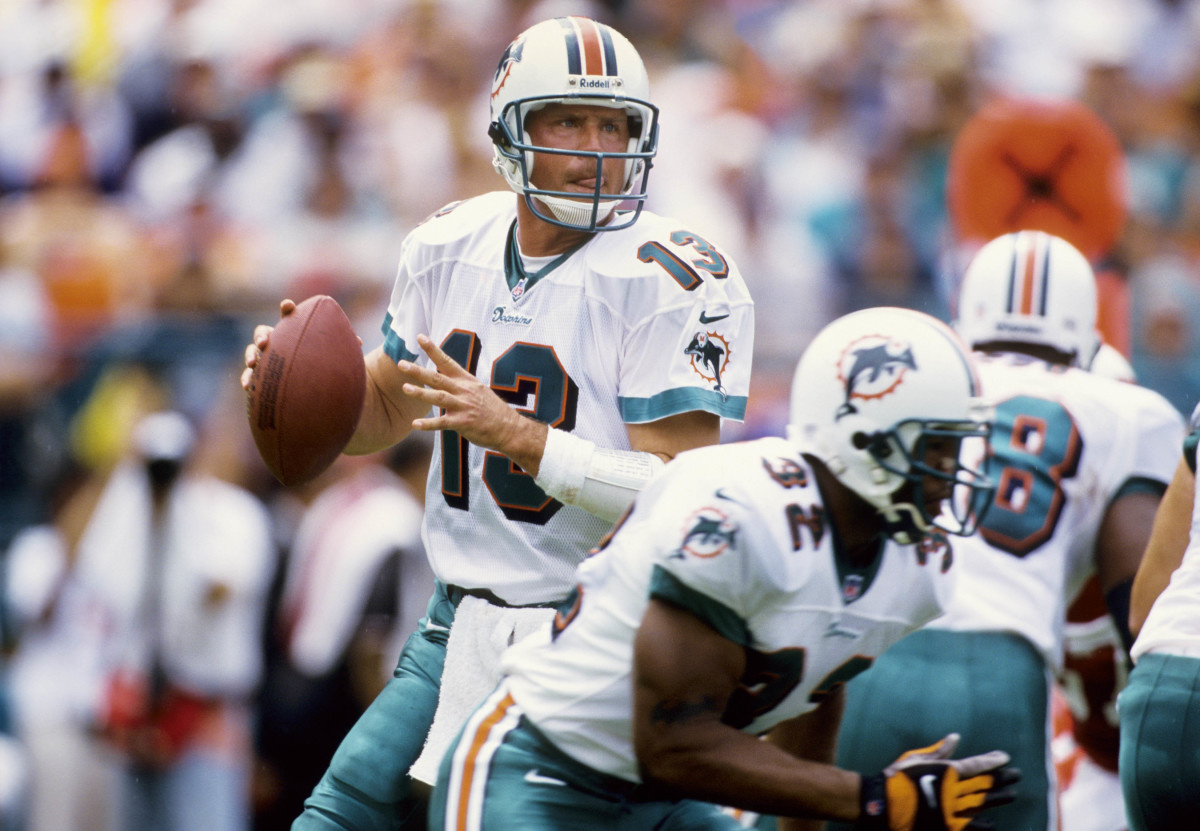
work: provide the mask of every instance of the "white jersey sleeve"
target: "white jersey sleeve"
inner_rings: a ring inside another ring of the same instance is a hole
[[[737,267],[709,242],[648,211],[630,228],[595,235],[542,271],[528,275],[515,248],[516,195],[506,192],[489,194],[447,207],[413,230],[404,244],[393,295],[383,326],[387,355],[428,364],[415,339],[423,333],[521,413],[609,449],[630,450],[626,424],[650,422],[693,410],[733,419],[744,418],[753,352],[753,304]],[[514,606],[557,603],[570,589],[575,567],[610,527],[606,521],[546,496],[529,475],[501,455],[472,446],[450,431],[438,435],[427,492],[424,543],[436,574],[444,583],[485,591]]]
[[[735,265],[709,241],[659,216],[647,214],[628,232],[606,235],[594,242],[586,258],[595,290],[588,293],[602,303],[624,306],[625,331],[621,345],[622,378],[618,392],[622,417],[626,423],[643,423],[688,410],[703,410],[740,421],[745,415],[754,332],[753,303]],[[637,273],[638,279],[619,278]]]

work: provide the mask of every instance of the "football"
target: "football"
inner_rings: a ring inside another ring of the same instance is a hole
[[[271,473],[285,486],[305,484],[329,467],[349,442],[361,415],[366,381],[362,347],[345,312],[331,296],[319,295],[306,299],[276,324],[267,345],[254,368],[248,393],[247,412],[249,427],[260,455]]]

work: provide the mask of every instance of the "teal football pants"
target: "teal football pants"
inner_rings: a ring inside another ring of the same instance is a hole
[[[1200,828],[1200,820],[1197,816],[1200,796],[1200,658],[1150,653],[1140,657],[1119,697],[1120,739],[1119,769],[1130,831],[1159,831]]]
[[[513,708],[515,727],[492,729],[484,751],[477,750],[483,740],[476,735],[466,740],[461,732],[443,758],[429,808],[429,831],[655,831],[740,831],[742,825],[714,805],[693,800],[652,800],[640,795],[641,789],[632,783],[596,771],[560,751]],[[453,774],[459,782],[472,782],[465,797],[450,805],[455,790],[449,786]],[[482,704],[477,713],[496,705],[496,693]],[[455,754],[462,742],[471,753]]]
[[[342,741],[322,779],[306,801],[304,813],[293,823],[292,831],[326,831],[351,828],[361,831],[395,831],[414,810],[425,810],[412,796],[408,771],[419,756],[436,711],[448,636],[456,608],[444,585],[438,581],[424,617],[405,644],[392,678]]]
[[[985,816],[999,830],[1044,831],[1057,829],[1056,794],[1053,787],[1049,713],[1051,679],[1039,652],[1026,639],[1006,632],[957,632],[924,628],[902,639],[877,658],[872,667],[847,683],[847,698],[839,735],[837,761],[840,767],[866,774],[877,773],[907,750],[928,746],[952,731],[962,735],[955,756],[962,757],[999,749],[1008,752],[1022,776],[1014,802],[986,812]],[[830,822],[829,831],[842,827]]]

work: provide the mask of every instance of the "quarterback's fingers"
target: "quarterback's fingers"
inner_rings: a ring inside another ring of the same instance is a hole
[[[273,327],[265,324],[261,324],[255,327],[253,334],[253,344],[260,350],[266,347],[269,342]]]
[[[244,369],[240,377],[240,383],[243,390],[248,392],[249,391],[253,376],[253,369],[248,367],[249,368]]]
[[[438,431],[444,429],[450,429],[445,416],[431,416],[412,420],[412,425],[413,429],[421,431]]]
[[[449,356],[426,335],[420,334],[417,338],[418,344],[429,357],[439,372],[449,374],[456,371],[462,373],[466,372],[456,361]]]
[[[280,302],[280,312],[281,318],[288,316],[296,309],[296,303],[290,299],[285,299]]]
[[[443,387],[447,385],[446,377],[435,370],[423,367],[409,361],[402,360],[397,363],[397,367],[409,378],[408,383],[415,386]]]
[[[413,383],[405,383],[402,388],[405,395],[435,406],[444,407],[452,400],[452,396],[444,391],[438,390],[428,386],[423,386]]]

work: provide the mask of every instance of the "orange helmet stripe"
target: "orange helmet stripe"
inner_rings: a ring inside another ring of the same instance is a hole
[[[1026,248],[1022,272],[1021,297],[1019,313],[1023,315],[1028,315],[1032,313],[1034,286],[1036,271],[1036,252],[1034,246]]]
[[[599,32],[596,23],[590,19],[578,18],[577,23],[582,48],[584,75],[601,75],[605,74],[603,54]]]

